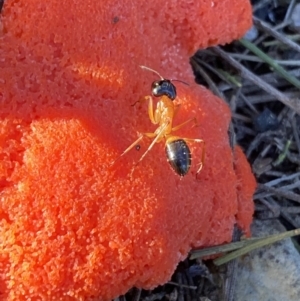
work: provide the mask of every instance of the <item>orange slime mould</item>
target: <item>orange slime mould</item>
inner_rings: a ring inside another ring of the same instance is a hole
[[[205,88],[196,85],[188,62],[190,55],[199,48],[226,43],[242,36],[251,25],[251,9],[249,1],[235,0],[172,0],[161,1],[131,0],[89,0],[80,2],[72,0],[33,0],[21,1],[5,0],[0,17],[0,297],[3,301],[42,300],[109,300],[125,292],[134,286],[150,289],[169,280],[179,261],[184,259],[192,247],[212,245],[230,241],[235,222],[248,234],[254,208],[252,198],[255,182],[247,161],[239,148],[233,153],[229,145],[227,131],[231,116],[227,105]],[[174,117],[174,125],[181,124],[190,118],[196,117],[197,127],[191,124],[178,129],[178,136],[203,139],[206,145],[204,165],[196,180],[197,166],[201,158],[201,147],[196,143],[189,143],[192,160],[191,167],[182,179],[172,170],[167,162],[163,143],[157,143],[136,167],[131,178],[129,172],[152,141],[147,137],[111,167],[112,162],[138,137],[138,133],[154,132],[157,127],[148,119],[146,103],[131,104],[151,93],[150,86],[158,75],[142,70],[139,65],[149,66],[167,78],[182,80],[190,85],[176,83],[177,95],[175,101],[181,108]]]

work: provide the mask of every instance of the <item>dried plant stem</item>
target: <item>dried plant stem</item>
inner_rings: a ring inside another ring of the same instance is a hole
[[[237,264],[238,266],[237,260],[232,260],[234,261],[229,262],[227,266],[226,276],[224,288],[224,301],[233,301],[234,299],[234,294],[236,285],[237,275]],[[235,226],[233,234],[233,242],[239,241],[241,237],[241,231]]]
[[[190,62],[193,67],[205,80],[208,84],[210,88],[214,93],[214,94],[223,99],[225,99],[225,97],[221,91],[219,90],[217,86],[207,73],[206,73],[200,65],[196,60],[192,58],[190,61]]]
[[[267,83],[263,81],[257,76],[250,71],[241,64],[231,57],[224,51],[220,48],[219,47],[215,47],[211,49],[219,55],[234,67],[241,73],[241,76],[249,80],[253,83],[261,88],[268,93],[272,94],[274,97],[289,107],[294,110],[299,114],[300,114],[300,99],[291,99]]]
[[[198,289],[197,288],[197,286],[193,286],[182,284],[177,283],[175,282],[169,281],[167,284],[180,287],[189,289],[194,290]]]
[[[253,17],[253,22],[255,26],[260,29],[272,36],[283,43],[284,44],[293,49],[296,51],[300,52],[300,46],[296,43],[291,40],[284,35],[275,30],[270,26],[266,23],[262,21],[255,17]]]
[[[282,233],[273,235],[250,242],[248,246],[232,252],[219,258],[214,260],[214,264],[218,266],[226,263],[234,259],[250,252],[254,250],[265,246],[276,242],[283,239],[298,235],[300,235],[300,229],[294,229],[296,230],[289,231]]]
[[[239,41],[242,45],[250,50],[254,53],[265,62],[269,64],[272,68],[284,78],[296,87],[300,89],[300,81],[295,77],[291,75],[283,68],[277,63],[269,56],[252,43],[244,39],[240,39]]]
[[[285,159],[287,155],[289,149],[292,142],[291,140],[287,140],[286,144],[285,144],[283,152],[278,156],[277,160],[273,162],[273,165],[276,166],[280,165]]]
[[[300,195],[296,194],[296,193],[283,190],[278,188],[270,187],[267,186],[263,184],[258,184],[258,188],[259,190],[263,190],[267,192],[270,192],[277,196],[286,198],[290,200],[294,201],[298,203],[300,203]]]
[[[268,186],[268,187],[277,185],[282,182],[294,180],[296,178],[300,177],[300,172],[296,173],[294,173],[290,175],[285,175],[281,177],[274,180],[268,182],[263,185],[267,186]]]
[[[249,244],[249,240],[255,240],[255,238],[252,238],[248,239],[235,242],[229,243],[231,244],[226,244],[197,250],[197,249],[191,251],[189,259],[192,260],[198,258],[202,258],[204,257],[218,254],[235,250],[239,249],[246,246]]]

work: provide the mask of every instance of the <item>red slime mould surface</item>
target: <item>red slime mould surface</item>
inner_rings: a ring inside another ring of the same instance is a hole
[[[253,212],[252,197],[254,187],[246,183],[254,179],[247,163],[238,150],[235,165],[227,134],[230,112],[226,104],[204,88],[195,85],[187,59],[197,48],[228,42],[243,35],[251,24],[251,9],[248,1],[235,0],[201,1],[137,1],[89,0],[85,1],[31,0],[24,1],[6,0],[0,18],[0,300],[108,300],[125,292],[133,286],[151,288],[168,280],[179,261],[185,258],[191,247],[218,244],[229,240],[236,220],[247,233]],[[141,70],[138,65],[145,65],[157,70],[165,77],[187,81],[189,87],[177,82],[178,97],[175,101],[182,104],[174,120],[174,125],[196,116],[198,126],[187,125],[176,132],[179,136],[204,139],[206,143],[206,161],[197,181],[195,175],[202,151],[201,146],[190,143],[193,159],[190,172],[181,180],[167,164],[163,143],[158,143],[136,168],[131,179],[129,175],[131,168],[151,142],[146,137],[140,144],[140,151],[134,149],[110,168],[110,165],[137,136],[137,132],[153,132],[156,128],[148,118],[146,104],[131,105],[141,97],[150,94],[151,82],[158,77],[153,73]]]

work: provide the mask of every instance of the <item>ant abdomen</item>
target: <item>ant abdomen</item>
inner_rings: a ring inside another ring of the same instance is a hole
[[[191,153],[189,148],[185,140],[181,139],[177,139],[166,143],[165,151],[169,163],[173,169],[178,175],[182,177],[186,175],[188,172],[190,168],[191,164]]]

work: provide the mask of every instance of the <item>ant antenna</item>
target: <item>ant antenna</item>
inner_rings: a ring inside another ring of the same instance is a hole
[[[145,70],[151,71],[156,74],[162,79],[160,80],[164,80],[164,78],[155,70],[145,66],[141,65],[140,66],[141,68]]]
[[[188,83],[181,80],[176,79],[172,79],[169,81],[173,81],[171,82],[176,81],[177,81],[182,83],[188,86],[190,85]]]
[[[166,79],[162,77],[157,71],[146,66],[140,65],[141,68],[145,70],[151,71],[156,74],[162,79],[160,80],[164,80]],[[182,83],[188,86],[189,86],[189,84],[181,80],[176,79],[172,79],[169,81],[174,82],[172,81],[177,81]]]

